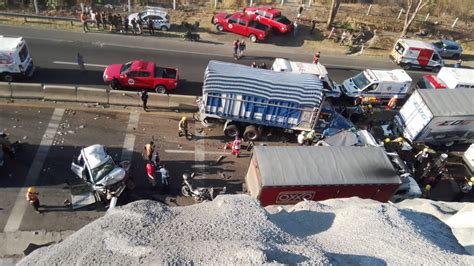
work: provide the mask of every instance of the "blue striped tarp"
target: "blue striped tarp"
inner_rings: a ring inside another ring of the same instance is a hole
[[[286,72],[276,72],[269,70],[252,68],[247,66],[211,60],[208,65],[205,74],[203,86],[203,95],[214,94],[235,94],[251,96],[267,99],[269,101],[288,102],[297,104],[304,106],[319,107],[321,103],[323,95],[323,84],[316,76],[309,74],[298,74]]]

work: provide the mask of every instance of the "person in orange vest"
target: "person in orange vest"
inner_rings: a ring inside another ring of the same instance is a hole
[[[39,199],[38,197],[39,193],[35,191],[34,187],[29,187],[27,190],[26,196],[26,200],[32,205],[36,212],[37,213],[41,213],[40,209],[39,211],[40,204]]]
[[[241,139],[237,136],[236,135],[234,142],[233,140],[231,154],[236,155],[236,157],[240,157],[239,156],[241,149]]]
[[[398,97],[397,95],[394,95],[389,101],[386,108],[388,110],[392,110],[396,108]]]
[[[86,33],[86,32],[90,30],[89,29],[87,23],[87,14],[86,12],[82,12],[80,16],[80,20],[83,26],[83,32]]]

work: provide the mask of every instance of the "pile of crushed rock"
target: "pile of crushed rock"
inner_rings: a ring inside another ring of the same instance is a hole
[[[57,265],[90,264],[98,265],[175,264],[191,263],[211,265],[280,263],[287,264],[303,263],[320,264],[419,264],[474,265],[474,256],[470,256],[458,242],[447,225],[434,216],[389,204],[355,198],[332,200],[320,202],[302,202],[293,206],[261,208],[256,200],[244,195],[218,196],[214,201],[183,207],[170,207],[154,201],[139,201],[111,210],[103,217],[86,226],[59,244],[39,249],[20,261],[19,265]]]

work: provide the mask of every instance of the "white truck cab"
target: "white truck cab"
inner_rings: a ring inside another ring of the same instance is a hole
[[[271,68],[273,71],[280,72],[290,72],[302,74],[311,74],[315,75],[322,81],[324,93],[326,97],[332,97],[337,98],[341,96],[341,91],[337,86],[330,78],[327,70],[325,66],[320,63],[315,64],[302,62],[293,61],[283,58],[276,58]]]
[[[412,80],[410,76],[405,71],[400,69],[392,70],[373,70],[367,69],[353,77],[346,80],[339,86],[340,90],[348,97],[375,97],[381,99],[389,99],[395,95],[397,95],[399,99],[403,98],[409,93]]]
[[[26,77],[30,77],[33,75],[35,68],[32,58],[30,56],[29,50],[25,40],[21,37],[6,37],[0,35],[0,77],[3,81],[10,82],[14,81],[14,80]]]

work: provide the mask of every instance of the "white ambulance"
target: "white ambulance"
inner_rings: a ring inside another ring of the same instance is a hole
[[[417,40],[405,39],[399,39],[395,44],[390,56],[393,61],[404,69],[407,70],[414,68],[427,69],[432,71],[437,72],[444,66],[444,61],[437,51],[433,44],[426,42]]]
[[[25,41],[22,37],[5,37],[0,35],[0,79],[7,82],[10,82],[14,80],[32,76],[34,72],[35,68],[33,61],[30,55],[28,47]]]
[[[409,93],[412,80],[410,76],[405,71],[400,69],[392,70],[373,70],[367,69],[353,77],[346,80],[339,86],[340,90],[347,96],[351,98],[362,97],[374,97],[383,100],[387,100],[396,95],[400,99],[404,98]]]
[[[341,92],[337,86],[330,78],[327,70],[325,66],[320,63],[315,64],[302,62],[292,61],[282,58],[276,58],[271,68],[273,71],[280,72],[290,72],[302,74],[311,74],[315,75],[322,81],[323,85],[324,93],[326,97],[332,97],[337,98],[341,96]]]
[[[464,88],[470,88],[474,89],[474,69],[460,68],[453,68],[443,67],[436,76],[432,75],[426,75],[421,78],[417,83],[416,88],[421,89],[443,89],[447,88],[451,89]]]

